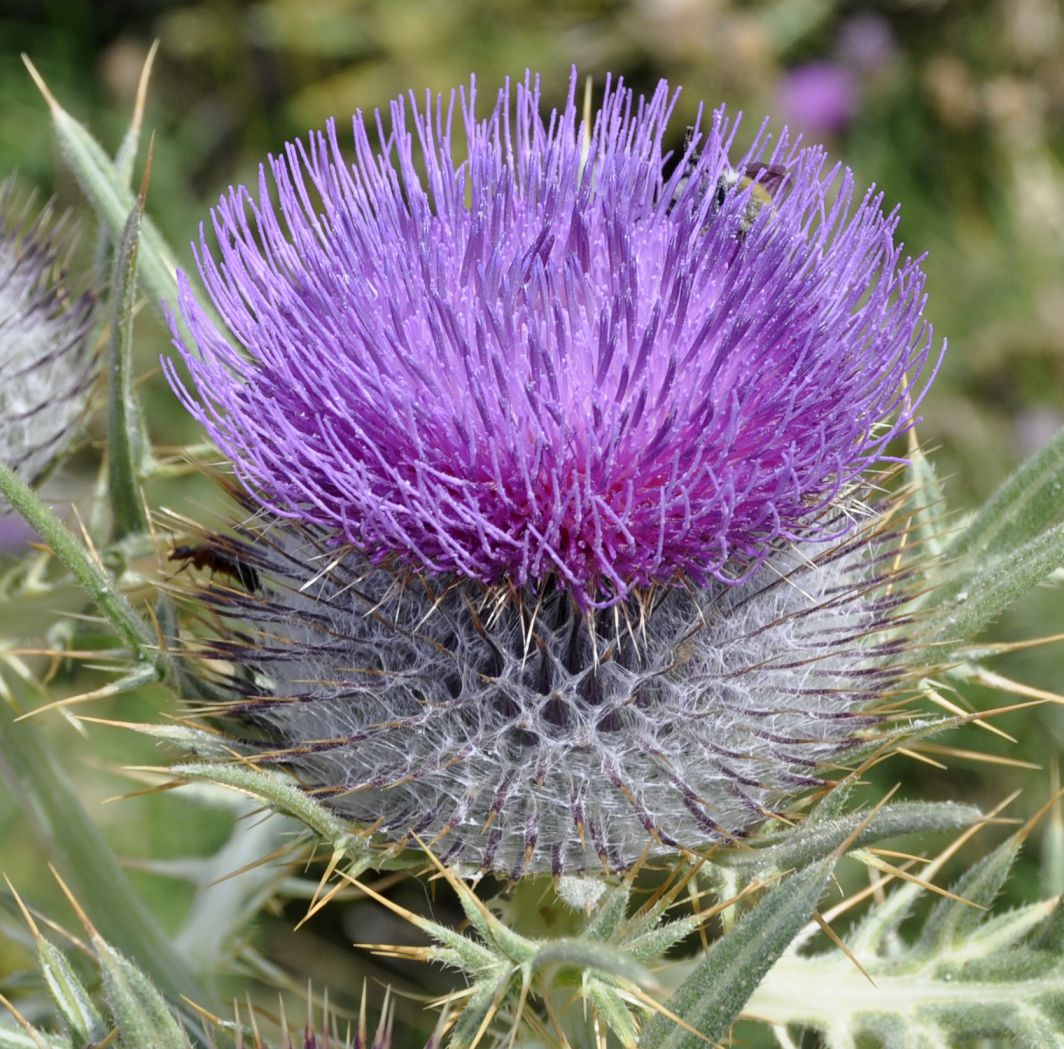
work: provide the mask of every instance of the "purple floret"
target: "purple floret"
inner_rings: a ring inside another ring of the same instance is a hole
[[[354,116],[355,163],[344,159],[333,122],[260,168],[258,193],[231,188],[212,213],[216,247],[202,231],[196,260],[212,301],[235,341],[218,330],[180,274],[180,314],[195,342],[195,352],[174,334],[193,381],[186,389],[166,361],[169,379],[264,509],[319,528],[371,559],[500,585],[561,585],[584,607],[610,605],[649,583],[740,579],[754,570],[781,541],[827,538],[839,519],[823,513],[913,420],[917,375],[930,371],[931,329],[922,319],[924,275],[892,239],[898,222],[871,193],[854,208],[852,174],[782,136],[771,150],[762,135],[733,167],[727,159],[735,128],[720,112],[693,134],[678,164],[662,144],[676,96],[663,81],[648,101],[610,83],[591,129],[579,117],[574,73],[565,109],[541,116],[538,77],[501,90],[487,120],[474,116],[475,85],[444,98],[392,102],[389,124],[377,114],[374,143],[361,114]],[[753,189],[736,175],[771,166]],[[772,204],[757,205],[772,181]]]

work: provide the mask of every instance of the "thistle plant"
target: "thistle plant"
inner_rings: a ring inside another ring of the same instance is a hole
[[[11,585],[59,594],[72,576],[117,634],[115,682],[54,705],[84,729],[71,704],[161,683],[173,698],[160,722],[132,727],[181,751],[161,769],[137,770],[152,791],[183,783],[191,805],[235,787],[241,812],[279,812],[256,826],[239,823],[218,853],[169,866],[192,886],[193,902],[176,936],[155,927],[37,733],[35,720],[0,720],[0,769],[26,811],[71,834],[41,834],[75,887],[103,997],[22,909],[56,1013],[49,1025],[12,1004],[17,1030],[0,1026],[0,1045],[287,1045],[299,1038],[218,1021],[218,983],[240,968],[283,981],[246,936],[266,902],[300,897],[315,921],[352,895],[413,925],[428,942],[367,946],[452,970],[454,989],[435,998],[430,1044],[687,1047],[723,1041],[740,1018],[762,1023],[783,1047],[816,1036],[828,1046],[958,1044],[977,1037],[1061,1046],[1058,879],[1047,876],[1045,898],[1010,914],[984,917],[1035,819],[972,866],[911,934],[900,923],[959,846],[1000,818],[963,803],[861,798],[868,771],[895,752],[932,761],[945,730],[989,718],[950,696],[974,680],[1040,702],[1055,698],[991,670],[975,632],[1064,561],[1064,434],[1018,471],[981,512],[955,520],[914,430],[943,349],[925,319],[924,271],[897,240],[898,214],[823,153],[763,126],[746,149],[725,110],[676,127],[675,94],[664,82],[647,98],[610,79],[597,108],[578,104],[575,72],[560,109],[549,108],[533,75],[481,105],[474,82],[448,96],[396,99],[386,115],[354,115],[352,151],[334,122],[266,162],[255,187],[224,194],[182,270],[148,216],[150,179],[131,191],[143,103],[114,161],[43,87],[62,152],[101,221],[101,243],[112,252],[106,461],[83,542],[47,514],[18,471],[0,471],[0,489],[41,531],[56,556]],[[224,525],[164,514],[154,486],[188,469],[148,447],[131,367],[137,290],[168,318],[174,346],[162,365],[173,392],[223,457]],[[850,903],[819,912],[834,883],[863,865],[872,873],[871,904],[849,932],[834,930]],[[65,306],[39,360],[71,352],[89,308],[47,291],[40,302]],[[947,832],[962,836],[923,871],[891,838]],[[4,653],[6,700],[25,707],[34,653]],[[337,1020],[303,1043],[364,1045]],[[323,859],[311,876],[255,860]],[[183,522],[169,550],[159,537],[160,521]],[[392,1042],[388,1008],[375,1044]]]

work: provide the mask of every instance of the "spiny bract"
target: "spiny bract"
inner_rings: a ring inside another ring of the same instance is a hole
[[[565,591],[498,595],[467,579],[434,580],[375,567],[357,553],[338,558],[323,540],[289,524],[249,531],[226,545],[227,556],[255,567],[260,586],[250,594],[231,580],[199,594],[238,627],[208,645],[206,652],[240,667],[228,683],[241,697],[212,710],[231,724],[231,744],[255,763],[286,766],[313,795],[375,833],[379,842],[426,840],[443,859],[510,873],[625,868],[646,855],[728,842],[796,794],[821,785],[824,765],[843,765],[870,725],[869,704],[893,693],[904,674],[904,644],[897,632],[906,592],[892,566],[894,547],[876,521],[838,544],[780,550],[742,584],[654,589],[637,602],[595,612],[580,610]],[[307,563],[322,565],[320,576],[308,582]]]

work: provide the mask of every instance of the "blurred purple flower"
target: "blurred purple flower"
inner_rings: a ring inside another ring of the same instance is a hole
[[[39,538],[38,534],[25,520],[21,515],[14,513],[0,513],[0,556],[21,554],[28,546],[32,542]]]
[[[897,55],[897,44],[889,22],[882,16],[869,12],[862,12],[845,19],[839,30],[836,47],[836,54],[842,64],[860,74],[867,76],[875,75],[885,69]]]
[[[818,135],[836,134],[846,128],[856,112],[857,100],[857,85],[854,73],[840,65],[821,61],[800,66],[783,75],[777,93],[780,108],[787,120],[802,129]]]
[[[784,132],[771,150],[763,133],[734,165],[728,160],[735,129],[720,111],[695,133],[673,174],[662,145],[675,97],[663,81],[649,100],[611,82],[591,128],[579,120],[574,72],[564,109],[542,116],[538,77],[500,91],[487,119],[476,118],[474,84],[444,99],[395,100],[388,119],[354,120],[355,162],[344,159],[333,122],[261,168],[257,193],[233,187],[211,214],[217,247],[203,233],[196,258],[211,299],[239,348],[217,329],[180,274],[180,312],[196,345],[174,338],[192,376],[186,389],[169,360],[165,371],[188,410],[202,422],[263,508],[357,547],[370,560],[515,587],[562,587],[583,607],[612,605],[649,583],[733,581],[754,572],[781,541],[830,538],[839,528],[823,514],[912,420],[913,375],[928,365],[932,335],[922,318],[924,274],[893,240],[897,214],[883,215],[880,195],[854,204],[854,179],[817,148],[795,148]],[[818,88],[838,121],[853,103],[838,77]],[[785,173],[772,201],[748,178],[763,166]]]

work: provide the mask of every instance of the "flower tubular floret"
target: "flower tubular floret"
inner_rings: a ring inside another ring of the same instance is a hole
[[[784,542],[831,541],[842,519],[829,511],[910,424],[937,359],[924,310],[923,271],[894,241],[898,213],[883,214],[881,194],[868,193],[856,204],[852,174],[781,135],[771,149],[763,130],[743,157],[730,161],[735,128],[721,110],[695,128],[677,165],[664,148],[675,95],[663,81],[649,99],[611,82],[590,127],[579,118],[575,72],[564,107],[543,116],[538,77],[501,89],[487,118],[477,117],[475,82],[445,98],[399,99],[371,122],[354,117],[354,163],[345,157],[333,122],[262,167],[256,194],[240,186],[223,196],[196,251],[201,277],[232,338],[215,328],[181,274],[179,309],[193,341],[173,335],[192,378],[184,387],[169,360],[164,367],[187,409],[202,422],[262,509],[360,550],[369,562],[519,589],[552,579],[585,610],[622,604],[642,588],[684,582],[700,587],[752,577]],[[782,173],[770,205],[751,210],[760,170]],[[755,171],[746,189],[717,193],[726,174]]]

